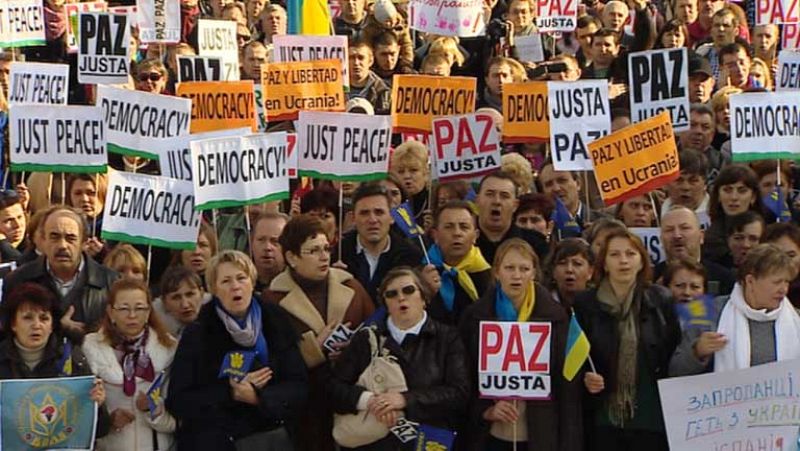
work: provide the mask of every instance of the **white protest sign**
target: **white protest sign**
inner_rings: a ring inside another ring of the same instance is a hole
[[[181,21],[180,0],[137,0],[137,20],[139,28],[139,34],[141,42],[146,44],[153,43],[176,43],[180,41],[181,35]]]
[[[162,140],[165,145],[159,148],[153,149],[158,155],[160,171],[161,175],[173,178],[192,181],[191,160],[191,141],[197,141],[215,138],[226,137],[235,137],[247,135],[251,133],[250,128],[236,128],[191,134],[179,135],[179,136]]]
[[[266,132],[267,126],[268,125],[264,111],[263,92],[263,88],[261,84],[255,84],[254,89],[256,109],[257,123],[257,130],[260,132]]]
[[[9,75],[10,79],[8,101],[10,105],[24,103],[63,105],[68,104],[69,78],[69,65],[65,64],[31,63],[23,62],[12,62]]]
[[[730,97],[732,154],[734,161],[746,161],[783,158],[794,159],[800,158],[800,125],[797,120],[800,116],[800,91],[785,91],[778,93],[749,93],[735,94]]]
[[[519,399],[549,399],[551,392],[550,360],[551,342],[551,324],[543,322],[499,322],[481,321],[479,328],[478,380],[480,396],[484,398]]]
[[[297,147],[297,133],[287,133],[287,162],[288,176],[291,178],[297,178],[298,176],[299,156],[298,158],[299,152],[296,151]]]
[[[129,24],[131,28],[136,28],[138,25],[138,11],[136,5],[129,5],[127,6],[109,6],[107,9],[108,12],[116,14],[123,14],[128,16]],[[140,43],[140,49],[146,49],[148,45],[144,43]]]
[[[783,24],[781,32],[781,48],[786,49],[800,49],[800,24]]]
[[[68,3],[64,4],[65,15],[67,18],[67,32],[66,30],[67,50],[68,53],[78,53],[78,47],[77,35],[78,25],[78,16],[80,12],[105,12],[107,9],[106,1],[100,1],[90,2]]]
[[[410,28],[420,31],[445,36],[476,37],[484,34],[486,26],[483,13],[484,0],[462,0],[458,1],[448,0],[410,0],[408,6]]]
[[[446,181],[464,178],[478,177],[498,169],[501,164],[500,148],[498,135],[492,117],[483,113],[472,113],[464,115],[440,117],[432,121],[433,151],[435,158],[435,174],[440,181]]]
[[[781,24],[795,24],[800,22],[800,2],[797,0],[757,0],[755,3],[756,25]]]
[[[274,48],[272,52],[275,62],[311,61],[316,60],[337,59],[342,61],[342,78],[345,91],[349,91],[349,62],[347,36],[316,36],[294,35],[277,35],[272,38]]]
[[[783,50],[779,52],[778,61],[778,67],[777,76],[775,82],[775,91],[796,90],[800,89],[800,51]]]
[[[665,110],[669,111],[674,131],[678,132],[688,130],[689,125],[688,65],[687,48],[665,49],[631,53],[629,57],[629,80],[631,117],[634,122],[639,122],[654,116]]]
[[[89,84],[120,84],[128,82],[130,59],[130,28],[127,15],[123,15],[107,13],[80,13],[78,17],[78,37],[79,41],[78,70],[78,78],[80,83]]]
[[[109,174],[101,236],[104,239],[176,249],[190,250],[195,248],[202,213],[195,210],[195,198],[192,183],[166,177],[111,170]]]
[[[0,4],[0,47],[17,47],[46,45],[45,26],[45,20],[43,12],[43,2],[36,0],[6,0]]]
[[[371,116],[358,114],[300,111],[297,132],[298,171],[301,176],[336,180],[359,181],[383,180],[388,172],[388,154],[392,133],[390,116]]]
[[[551,153],[555,169],[561,171],[592,170],[593,166],[588,149],[588,144],[593,141],[609,134],[611,129],[610,113],[608,95],[608,82],[604,80],[587,80],[572,82],[548,82],[548,103],[550,122],[550,137]]]
[[[242,137],[220,138],[191,142],[192,156],[193,180],[199,210],[204,210],[253,204],[285,199],[289,197],[289,181],[286,164],[287,149],[286,132],[264,134],[255,134]]]
[[[520,61],[523,62],[540,62],[545,60],[543,45],[540,33],[532,33],[531,35],[515,37],[515,49]]]
[[[666,260],[666,255],[661,240],[661,230],[657,227],[632,227],[628,229],[638,236],[642,241],[649,254],[652,264],[656,265]]]
[[[177,55],[178,73],[177,75],[179,83],[197,81],[223,81],[222,76],[222,59],[218,57],[189,56]]]
[[[575,30],[577,25],[577,8],[581,0],[538,0],[538,14],[536,17],[536,24],[540,32],[552,32],[556,31],[567,32],[571,32]]]
[[[237,35],[237,22],[225,20],[214,20],[200,19],[198,22],[198,37],[199,55],[217,57],[221,58],[223,64],[222,71],[222,81],[236,81],[240,80],[239,65],[239,57]]]
[[[97,89],[97,105],[102,107],[109,152],[152,159],[158,158],[157,150],[170,147],[166,139],[189,134],[192,104],[191,100],[178,97],[130,90],[101,85]]]
[[[800,359],[765,364],[746,369],[706,374],[695,376],[662,379],[658,381],[659,391],[670,450],[676,451],[793,450],[797,445],[800,418],[797,414],[799,388],[797,383],[800,372]]]
[[[16,171],[78,172],[105,172],[107,163],[106,144],[104,137],[104,127],[101,110],[93,106],[71,106],[31,104],[10,105],[9,119],[10,139],[10,149],[9,153],[12,169]]]

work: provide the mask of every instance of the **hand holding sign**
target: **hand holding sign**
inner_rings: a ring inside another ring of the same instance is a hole
[[[486,421],[493,422],[498,422],[515,423],[518,419],[518,410],[514,403],[502,400],[499,400],[492,406],[483,412],[483,417]]]

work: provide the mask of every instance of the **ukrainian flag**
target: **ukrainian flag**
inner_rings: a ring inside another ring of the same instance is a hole
[[[573,313],[571,319],[567,338],[566,354],[563,371],[563,377],[567,380],[571,382],[589,357],[590,348],[590,344],[586,336]]]
[[[288,33],[298,35],[319,35],[326,36],[331,35],[332,24],[327,0],[289,0],[287,4],[288,28]]]

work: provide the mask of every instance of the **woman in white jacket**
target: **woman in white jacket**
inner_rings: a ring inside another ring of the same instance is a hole
[[[110,413],[112,426],[108,435],[98,441],[98,449],[110,451],[136,451],[169,450],[174,448],[175,420],[160,402],[152,412],[146,394],[153,384],[160,378],[160,400],[166,398],[167,378],[177,345],[176,341],[166,330],[152,309],[152,300],[147,287],[143,282],[123,279],[113,284],[109,294],[106,312],[99,331],[86,336],[82,349],[94,373],[106,383],[106,404]]]

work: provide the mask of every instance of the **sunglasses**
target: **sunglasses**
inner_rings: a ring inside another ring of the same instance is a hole
[[[138,77],[138,81],[142,82],[149,81],[155,82],[160,80],[162,78],[162,74],[157,72],[153,72],[151,73],[147,73],[139,74]]]
[[[383,294],[384,299],[393,299],[397,297],[400,292],[407,296],[414,294],[419,289],[414,285],[407,285],[398,290],[394,289],[390,290],[386,290]]]

